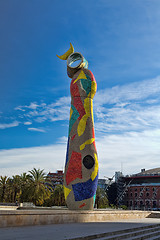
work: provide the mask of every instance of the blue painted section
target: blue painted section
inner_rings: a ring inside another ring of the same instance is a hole
[[[68,159],[69,147],[70,137],[68,137],[67,149],[66,156],[66,161],[65,165],[67,165]]]
[[[88,69],[88,62],[83,56],[83,63],[85,63],[84,68]]]
[[[79,116],[79,114],[76,108],[72,105],[71,106],[71,107],[73,111],[69,124],[69,134],[70,136],[70,132],[71,130],[73,125],[78,118]]]
[[[93,206],[94,208],[96,197],[96,193],[93,198],[94,201]]]
[[[88,79],[81,79],[82,86],[85,91],[86,91],[87,95],[91,92],[91,85],[92,81]]]
[[[98,179],[98,173],[96,177],[93,182],[90,178],[87,182],[80,183],[74,184],[73,183],[72,188],[74,193],[75,199],[75,201],[80,201],[91,198],[92,197],[96,194]]]

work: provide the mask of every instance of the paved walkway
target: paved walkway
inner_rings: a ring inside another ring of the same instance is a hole
[[[155,224],[160,223],[160,219],[151,219],[147,218],[149,219],[143,219],[113,222],[83,223],[58,224],[50,225],[32,226],[20,227],[0,228],[0,240],[55,240],[59,240],[70,239],[76,237],[91,235],[100,233],[118,231],[116,230],[121,230],[130,228],[139,227],[150,224]]]

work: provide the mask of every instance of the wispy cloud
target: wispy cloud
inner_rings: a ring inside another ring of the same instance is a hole
[[[140,82],[137,82],[122,86],[117,86],[110,89],[106,89],[98,92],[97,96],[95,99],[95,108],[94,110],[96,118],[96,122],[95,125],[97,132],[108,133],[123,131],[142,131],[146,130],[155,129],[160,126],[160,77],[157,78]]]
[[[148,97],[156,98],[154,97],[159,97],[160,89],[160,76],[157,77],[153,79],[145,80],[140,82],[136,82],[120,86],[117,86],[110,88],[98,91],[95,97],[95,103],[98,107],[98,105],[111,104],[115,104],[123,102],[131,101],[135,101],[150,98]]]
[[[95,126],[97,134],[112,133],[123,131],[143,131],[157,128],[160,124],[160,75],[158,77],[151,79],[141,81],[105,89],[98,91],[94,99]],[[63,121],[69,119],[70,101],[70,96],[66,97],[61,97],[56,101],[50,104],[33,102],[27,105],[23,106],[19,106],[15,109],[19,112],[17,118],[17,122],[14,122],[13,126],[18,124],[19,118],[23,119],[24,125],[28,125],[35,121],[40,126],[46,122]],[[5,128],[4,123],[0,128]],[[6,124],[6,126],[10,127],[13,125]]]
[[[99,158],[100,168],[100,173],[102,177],[106,174],[108,174],[108,176],[112,176],[113,173],[118,170],[119,172],[121,169],[121,162],[123,165],[123,169],[124,174],[130,174],[139,172],[141,168],[147,168],[145,169],[155,168],[159,165],[160,147],[159,149],[160,130],[158,129],[152,131],[134,132],[118,134],[113,134],[99,138],[97,140],[97,146]]]
[[[31,125],[33,123],[29,121],[27,121],[22,124],[27,125]]]
[[[97,152],[98,150],[99,167],[100,177],[102,178],[105,176],[113,176],[114,172],[121,170],[121,166],[123,163],[123,174],[130,174],[139,172],[141,168],[147,168],[145,169],[155,168],[159,165],[160,147],[159,149],[160,130],[158,129],[153,131],[133,132],[127,133],[123,133],[118,135],[112,134],[108,136],[104,136],[100,138],[96,138]],[[20,174],[27,171],[32,169],[34,167],[38,168],[45,169],[45,172],[54,171],[64,168],[66,152],[67,144],[67,137],[62,137],[64,138],[59,139],[57,143],[53,145],[37,147],[25,148],[14,149],[6,150],[0,150],[0,175],[7,175]]]
[[[37,128],[28,128],[29,131],[41,132],[45,133],[43,132],[47,132],[43,129]]]
[[[38,106],[36,102],[32,102],[28,105],[20,106],[15,107],[15,110],[25,111],[26,109],[30,109],[34,110],[38,108],[38,107],[43,106],[46,104],[44,103],[40,104],[40,106],[39,105]]]
[[[17,121],[15,121],[11,123],[0,123],[0,129],[4,129],[13,127],[17,127],[19,124],[19,122]]]
[[[62,97],[55,102],[47,105],[46,103],[40,103],[40,104],[33,102],[35,103],[30,103],[29,105],[21,106],[16,107],[15,110],[18,110],[24,112],[23,114],[23,118],[31,119],[32,120],[39,123],[42,123],[46,121],[51,121],[49,122],[64,120],[68,120],[69,114],[70,104],[70,97]]]
[[[57,170],[58,169],[63,169],[65,160],[65,156],[66,148],[65,144],[55,144],[57,145],[44,146],[40,147],[20,148],[13,149],[7,150],[0,150],[0,175],[4,175],[11,176],[15,174],[21,174],[22,172],[26,172],[34,168],[38,168],[45,169],[45,172],[53,171],[53,172]]]

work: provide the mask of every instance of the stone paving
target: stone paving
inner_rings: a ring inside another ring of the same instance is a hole
[[[146,218],[145,219],[141,219],[112,222],[108,222],[88,223],[78,223],[62,224],[46,225],[36,226],[16,227],[4,228],[0,228],[0,239],[3,240],[32,240],[30,239],[39,240],[61,240],[68,239],[96,234],[107,232],[111,232],[119,230],[127,229],[131,228],[140,227],[145,225],[154,224],[160,223],[160,219]]]

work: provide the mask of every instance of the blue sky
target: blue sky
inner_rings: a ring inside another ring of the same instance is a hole
[[[66,61],[62,61],[55,56],[60,55],[67,51],[71,41],[76,51],[82,53],[89,63],[89,68],[93,73],[96,79],[98,88],[94,101],[94,110],[96,141],[99,158],[100,172],[100,177],[107,176],[113,176],[115,171],[123,170],[124,174],[136,173],[142,168],[150,168],[159,167],[160,155],[159,141],[160,137],[160,14],[160,0],[137,0],[133,1],[127,0],[98,0],[79,1],[73,0],[63,1],[49,0],[30,0],[26,1],[16,0],[6,0],[0,2],[0,86],[0,175],[7,175],[18,174],[30,170],[34,167],[53,172],[64,167],[69,118],[70,100],[70,81],[66,73]]]

